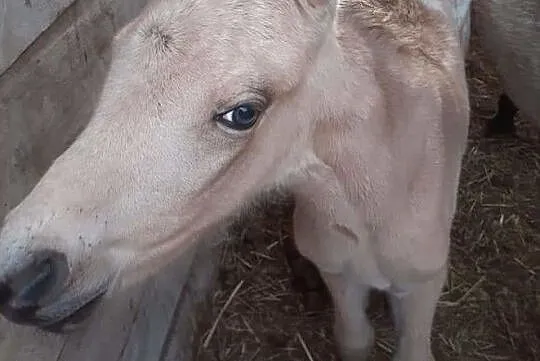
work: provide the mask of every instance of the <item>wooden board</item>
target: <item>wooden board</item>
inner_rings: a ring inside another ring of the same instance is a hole
[[[0,40],[0,73],[7,69],[28,46],[44,31],[53,23],[56,19],[74,0],[22,0],[20,1],[4,1],[0,2]]]

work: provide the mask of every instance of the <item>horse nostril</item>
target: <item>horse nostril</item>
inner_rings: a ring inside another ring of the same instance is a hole
[[[55,251],[42,251],[34,256],[34,260],[20,272],[12,276],[9,281],[9,287],[7,292],[8,296],[8,307],[14,310],[24,310],[35,309],[46,304],[47,300],[54,296],[55,292],[61,287],[68,275],[68,267],[67,260],[65,255]]]
[[[12,292],[10,287],[5,283],[0,283],[0,307],[9,301],[12,296]]]

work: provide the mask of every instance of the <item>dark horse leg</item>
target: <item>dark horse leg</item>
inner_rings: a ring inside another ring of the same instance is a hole
[[[500,97],[498,103],[498,110],[496,115],[491,119],[487,123],[485,129],[485,136],[489,137],[491,136],[514,135],[516,130],[514,120],[514,118],[518,110],[518,109],[507,95],[508,94],[503,93]]]
[[[308,312],[318,312],[323,310],[331,304],[331,300],[329,292],[316,266],[310,261],[301,255],[291,237],[287,237],[283,242],[286,259],[291,271],[292,285],[294,290],[302,295],[304,308]]]

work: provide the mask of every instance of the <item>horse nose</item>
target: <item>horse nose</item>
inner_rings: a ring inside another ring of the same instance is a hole
[[[34,253],[31,261],[14,274],[9,275],[7,279],[0,284],[0,314],[15,323],[31,323],[35,312],[41,307],[47,304],[47,301],[54,298],[61,289],[69,274],[69,270],[66,256],[62,253],[49,250]]]

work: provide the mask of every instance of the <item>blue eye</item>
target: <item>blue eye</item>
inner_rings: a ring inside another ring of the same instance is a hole
[[[254,104],[246,103],[238,106],[225,113],[218,115],[217,121],[223,125],[234,130],[240,131],[249,129],[255,125],[261,112],[257,108]]]

